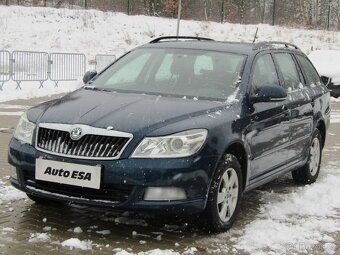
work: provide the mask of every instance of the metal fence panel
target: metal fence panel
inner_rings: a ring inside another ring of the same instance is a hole
[[[99,54],[95,56],[95,60],[96,64],[95,68],[97,72],[99,72],[103,70],[109,65],[116,60],[116,56],[114,55],[109,55]]]
[[[0,82],[5,82],[10,80],[10,52],[6,51],[0,51]]]
[[[42,87],[43,82],[48,79],[48,53],[44,52],[40,52],[18,51],[14,51],[12,54],[12,80],[17,82],[17,88],[21,88],[19,84],[23,81],[39,81]]]
[[[1,91],[4,84],[4,82],[6,82],[10,80],[11,72],[11,67],[10,56],[11,56],[10,52],[6,51],[0,51],[0,89]]]
[[[62,53],[50,53],[50,79],[56,83],[56,87],[59,81],[69,81],[76,80],[81,77],[85,74],[86,63],[86,59],[84,54]]]

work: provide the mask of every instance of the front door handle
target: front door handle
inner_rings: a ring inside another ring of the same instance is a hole
[[[315,100],[314,97],[311,101],[311,104],[313,108],[315,105]]]
[[[285,117],[291,117],[291,111],[289,110],[288,109],[285,113]]]
[[[286,117],[290,117],[291,115],[291,111],[285,104],[282,108],[284,112],[284,116]]]

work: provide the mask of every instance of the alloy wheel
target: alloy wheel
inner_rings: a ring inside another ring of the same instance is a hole
[[[217,208],[220,219],[224,222],[227,222],[232,216],[236,208],[237,202],[238,201],[239,187],[238,179],[236,171],[232,168],[228,168],[224,173],[220,181],[218,190],[217,199]]]

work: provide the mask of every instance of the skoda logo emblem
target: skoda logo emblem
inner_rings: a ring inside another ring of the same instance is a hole
[[[78,127],[76,128],[75,128],[70,131],[70,136],[72,140],[79,140],[81,137],[82,133],[82,129]]]

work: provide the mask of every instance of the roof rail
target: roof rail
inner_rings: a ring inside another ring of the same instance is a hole
[[[164,37],[160,37],[153,40],[148,43],[152,43],[150,44],[155,43],[157,43],[163,40],[173,40],[186,39],[202,41],[214,41],[213,39],[201,37],[187,36],[162,36]]]
[[[261,42],[254,44],[253,48],[254,50],[266,47],[269,47],[275,45],[282,45],[286,48],[293,48],[297,50],[300,50],[300,48],[293,44],[285,42],[277,41],[270,41],[268,42],[264,41],[266,42]]]

